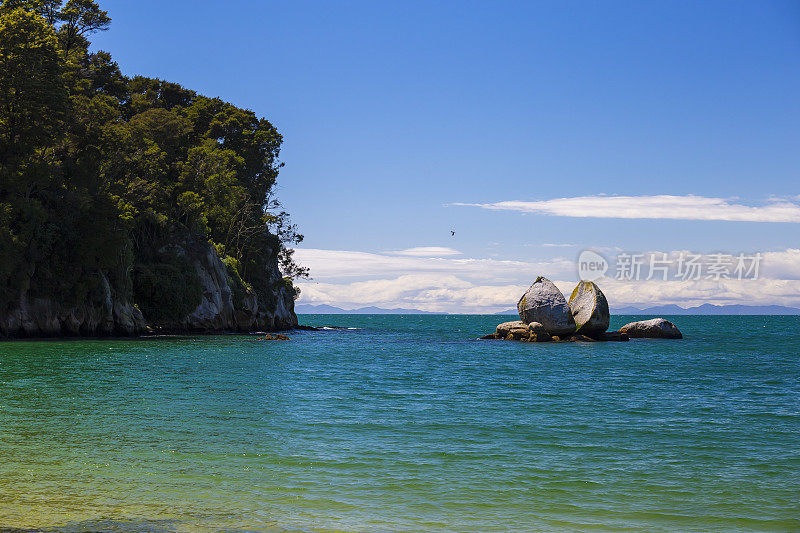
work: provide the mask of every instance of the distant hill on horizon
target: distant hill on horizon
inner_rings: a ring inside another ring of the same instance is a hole
[[[426,314],[435,315],[448,313],[441,313],[431,312],[414,309],[401,309],[403,308],[388,309],[380,308],[372,306],[349,310],[344,309],[324,304],[317,305],[309,304],[295,304],[295,313],[300,314]]]
[[[673,304],[640,309],[632,306],[611,309],[611,314],[622,315],[661,314],[666,315],[781,315],[800,315],[800,309],[796,308],[776,305],[760,306],[742,305],[738,304],[724,305],[703,304],[695,307],[684,308]],[[517,315],[517,309],[510,309],[495,314],[502,315]]]

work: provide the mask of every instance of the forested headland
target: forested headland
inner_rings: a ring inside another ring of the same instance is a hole
[[[291,246],[303,240],[274,197],[273,190],[281,164],[278,157],[283,137],[269,121],[223,100],[202,96],[177,84],[139,76],[125,77],[108,52],[90,50],[90,35],[108,29],[111,19],[94,0],[5,0],[0,3],[0,336],[117,335],[157,331],[276,330],[296,325],[293,278],[305,276],[307,271],[293,263]]]

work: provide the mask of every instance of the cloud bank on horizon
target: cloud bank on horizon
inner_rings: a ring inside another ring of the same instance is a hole
[[[334,305],[346,309],[368,306],[391,308],[414,308],[428,311],[478,313],[492,313],[514,307],[518,298],[537,275],[544,275],[553,280],[562,291],[569,294],[578,279],[575,261],[561,257],[546,261],[515,261],[481,258],[404,256],[391,253],[377,253],[339,250],[297,249],[297,257],[303,264],[312,268],[314,280],[299,283],[302,303]],[[597,281],[613,307],[676,304],[686,307],[705,303],[800,306],[800,249],[791,249],[764,253],[763,266],[759,279],[639,280],[628,281],[605,277]],[[679,252],[664,252],[673,255]]]
[[[453,203],[448,205],[474,207],[492,210],[505,210],[568,217],[591,218],[658,219],[758,222],[789,223],[800,223],[800,205],[792,201],[784,199],[772,199],[760,206],[753,206],[737,203],[732,199],[688,195],[682,196],[666,195],[618,196],[590,196],[568,197],[537,201],[504,201],[489,203]]]

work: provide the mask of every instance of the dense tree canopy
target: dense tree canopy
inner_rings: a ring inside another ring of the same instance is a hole
[[[266,265],[278,259],[288,277],[305,276],[307,272],[293,263],[288,245],[303,240],[271,195],[281,164],[278,159],[282,137],[270,122],[222,100],[203,96],[174,83],[141,77],[126,78],[107,52],[89,52],[88,36],[109,26],[109,16],[92,0],[6,0],[0,3],[0,306],[13,305],[21,290],[54,294],[66,300],[84,298],[91,290],[98,271],[107,276],[115,291],[135,291],[136,271],[158,272],[154,245],[184,231],[207,238],[242,282],[257,287],[265,282]]]

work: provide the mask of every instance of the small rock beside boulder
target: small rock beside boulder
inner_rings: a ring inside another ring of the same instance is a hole
[[[532,322],[528,324],[529,336],[528,340],[531,342],[549,342],[553,340],[552,337],[544,326],[544,325],[538,322]]]
[[[546,334],[548,333],[544,325],[538,322],[530,322],[528,325],[528,329],[532,332],[530,333],[539,334]]]
[[[510,321],[499,324],[496,328],[495,333],[482,336],[481,339],[518,340],[532,342],[547,342],[553,340],[541,323],[533,322],[526,324],[521,321]]]
[[[514,329],[527,328],[527,324],[520,320],[515,321],[511,321],[500,323],[496,328],[496,335],[500,338],[504,338]]]
[[[656,318],[651,320],[639,321],[630,323],[620,328],[619,332],[626,334],[631,338],[653,338],[676,339],[682,339],[683,337],[679,329],[671,322],[662,318]]]

